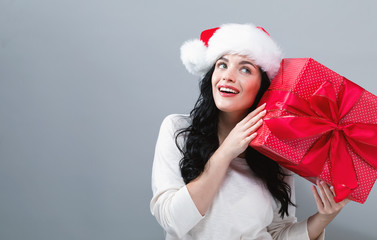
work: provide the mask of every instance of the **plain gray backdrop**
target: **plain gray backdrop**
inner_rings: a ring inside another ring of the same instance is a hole
[[[179,48],[184,41],[198,37],[202,30],[230,22],[243,23],[251,22],[264,27],[283,49],[286,57],[311,57],[377,95],[377,78],[375,73],[377,60],[377,27],[375,15],[377,5],[375,1],[330,1],[326,0],[308,1],[239,1],[201,0],[181,1],[61,0],[0,0],[0,240],[47,240],[88,239],[93,240],[148,239],[163,239],[164,233],[148,209],[151,196],[150,179],[155,143],[162,118],[171,113],[189,113],[198,95],[198,79],[185,70],[179,59]],[[375,186],[365,204],[351,202],[327,228],[327,239],[360,240],[377,239],[375,220],[377,212],[377,192]],[[297,176],[298,219],[302,220],[315,213],[316,209],[309,182]]]

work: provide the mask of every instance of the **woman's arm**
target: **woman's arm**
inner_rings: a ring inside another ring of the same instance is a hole
[[[225,175],[231,161],[245,151],[249,144],[256,136],[256,131],[262,124],[262,119],[266,113],[264,110],[265,105],[263,105],[250,113],[233,128],[225,139],[208,161],[202,174],[194,180],[186,185],[191,197],[200,213],[204,216],[207,211],[210,207],[220,187]]]
[[[326,183],[322,181],[321,182],[317,181],[317,185],[320,193],[319,195],[315,186],[312,187],[313,194],[315,198],[318,210],[316,214],[308,218],[308,233],[311,240],[315,239],[323,232],[325,228],[337,215],[341,210],[350,200],[346,199],[338,203],[337,204],[334,200],[335,193]]]
[[[153,196],[150,203],[150,209],[152,214],[167,233],[180,239],[200,221],[204,218],[200,214],[191,198],[181,175],[179,164],[182,155],[176,144],[175,139],[177,130],[185,128],[189,125],[190,120],[188,116],[179,114],[173,114],[166,117],[163,121],[160,128],[156,145],[152,170],[151,187],[152,185]],[[180,146],[184,143],[184,136],[180,135],[177,141]]]
[[[246,150],[246,148],[255,135],[251,135],[261,124],[255,124],[263,115],[263,108],[257,108],[259,109],[250,114],[232,131],[207,163],[205,170],[198,178],[186,185],[185,184],[180,173],[179,162],[182,157],[181,153],[175,143],[175,134],[177,130],[187,125],[187,120],[179,115],[171,115],[165,118],[161,126],[157,142],[156,147],[152,171],[152,184],[153,196],[151,200],[150,207],[152,213],[165,231],[180,238],[199,222],[212,203],[213,199],[217,192],[231,160],[244,151],[239,151],[240,147],[233,146],[240,143]],[[246,136],[240,141],[238,135],[242,129]]]

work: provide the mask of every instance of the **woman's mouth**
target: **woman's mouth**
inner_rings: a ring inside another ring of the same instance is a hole
[[[239,92],[239,90],[233,87],[229,86],[219,86],[218,89],[221,96],[228,97],[237,95]]]

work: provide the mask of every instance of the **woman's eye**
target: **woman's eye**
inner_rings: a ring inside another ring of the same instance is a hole
[[[247,68],[243,68],[240,70],[244,73],[251,73],[251,71]]]
[[[225,69],[227,67],[225,63],[219,63],[218,66],[218,68]]]

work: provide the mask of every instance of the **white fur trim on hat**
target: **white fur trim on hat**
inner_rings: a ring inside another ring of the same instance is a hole
[[[191,74],[198,75],[203,75],[206,71],[208,67],[206,63],[206,56],[207,48],[202,41],[198,39],[194,39],[186,42],[182,45],[181,50],[181,59],[183,63]]]
[[[189,72],[195,75],[203,76],[215,63],[220,57],[226,54],[237,54],[246,56],[253,60],[262,70],[266,72],[269,78],[273,80],[279,69],[282,57],[282,53],[279,47],[270,37],[267,33],[252,24],[225,24],[219,27],[208,41],[208,47],[206,47],[204,42],[198,39],[188,41],[183,44],[181,48],[181,60]]]

